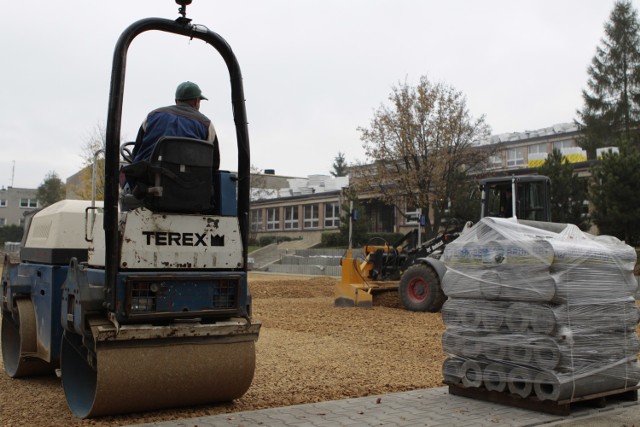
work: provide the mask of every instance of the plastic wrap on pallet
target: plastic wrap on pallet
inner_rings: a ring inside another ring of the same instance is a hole
[[[507,373],[507,386],[510,393],[515,394],[523,398],[529,397],[533,391],[533,384],[538,372],[530,368],[522,366],[515,366]]]
[[[465,361],[464,359],[455,357],[447,357],[443,363],[443,373],[444,381],[449,384],[462,384],[462,373],[461,368]]]
[[[487,390],[492,391],[504,392],[507,388],[509,380],[508,379],[508,374],[511,369],[509,366],[501,363],[490,363],[485,368],[483,372],[483,385]]]
[[[553,273],[556,284],[556,292],[554,298],[554,302],[558,303],[594,301],[618,301],[635,294],[638,285],[632,271],[625,271],[610,267],[586,268],[579,266],[573,266]]]
[[[504,301],[486,300],[481,303],[474,299],[450,298],[446,301],[442,309],[442,317],[446,325],[486,331],[494,331],[508,329],[512,332],[519,332],[530,331],[536,333],[550,335],[563,328],[570,327],[573,331],[583,333],[590,333],[597,330],[602,331],[634,330],[640,319],[640,312],[633,297],[628,296],[616,302],[600,302],[566,305],[524,303],[517,301]],[[596,323],[593,318],[599,319]]]
[[[570,327],[576,333],[596,331],[634,330],[640,319],[640,312],[633,297],[628,296],[615,302],[590,302],[583,304],[577,304],[573,303],[569,305],[565,304],[559,305],[550,309],[554,314],[548,318],[551,318],[553,323],[553,330],[558,330],[564,327]],[[542,324],[540,320],[534,319],[535,324]],[[544,314],[540,313],[538,319]]]
[[[555,370],[580,373],[591,368],[594,363],[606,364],[613,361],[635,356],[640,350],[640,343],[635,333],[625,332],[602,334],[596,334],[572,337],[570,342],[565,336],[554,337],[537,334],[523,334],[497,333],[474,336],[473,331],[455,328],[447,328],[442,339],[443,351],[452,356],[490,362],[498,362],[544,370]]]
[[[548,268],[535,274],[528,267],[516,268],[501,266],[476,270],[463,268],[459,270],[448,269],[443,277],[442,284],[443,291],[450,297],[474,299],[501,300],[513,300],[539,302],[548,302],[554,300],[556,293],[556,279],[548,272]]]
[[[588,235],[572,225],[547,223],[534,227],[511,219],[485,218],[456,241],[448,245],[442,257],[447,269],[441,286],[449,298],[442,310],[443,321],[447,327],[442,339],[443,349],[449,356],[443,367],[445,382],[466,387],[483,387],[487,390],[515,394],[524,398],[535,395],[540,400],[565,401],[591,394],[635,387],[640,381],[640,368],[636,361],[640,346],[635,330],[640,320],[640,314],[635,299],[639,284],[632,272],[636,262],[636,251],[614,237]]]
[[[483,382],[483,371],[487,364],[483,362],[467,359],[462,365],[460,369],[462,377],[462,382],[465,387],[480,387]]]
[[[484,301],[479,305],[477,300],[472,299],[450,298],[445,303],[441,311],[444,323],[449,326],[455,326],[470,329],[481,329],[489,331],[499,330],[503,326],[504,320],[504,312],[510,303],[501,301]]]
[[[486,242],[470,241],[461,242],[457,240],[448,245],[443,256],[443,261],[452,268],[471,271],[489,268],[500,267],[514,271],[521,269],[533,271],[542,271],[547,270],[553,261],[553,249],[547,240],[523,240],[517,241],[495,240]]]
[[[541,400],[561,401],[611,390],[624,389],[634,387],[640,380],[640,367],[635,359],[631,361],[623,360],[612,365],[596,368],[582,375],[570,375],[553,372],[539,372],[533,382],[536,397]]]

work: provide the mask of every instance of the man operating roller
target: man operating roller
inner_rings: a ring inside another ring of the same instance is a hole
[[[214,126],[210,119],[199,111],[201,100],[209,100],[203,94],[198,85],[189,81],[178,84],[175,95],[175,105],[158,108],[150,112],[140,127],[132,153],[134,162],[145,160],[149,159],[158,140],[164,136],[188,137],[207,141],[213,144],[214,149],[213,170],[219,169],[220,158],[218,141]]]

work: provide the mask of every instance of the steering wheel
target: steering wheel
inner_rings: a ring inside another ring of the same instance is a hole
[[[124,142],[120,147],[120,154],[123,159],[129,164],[133,163],[133,159],[134,159],[132,151],[133,146],[135,145],[135,142]]]

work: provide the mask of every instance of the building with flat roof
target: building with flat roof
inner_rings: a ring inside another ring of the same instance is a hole
[[[40,207],[37,198],[37,189],[33,189],[9,187],[8,188],[2,187],[0,190],[0,226],[16,225],[23,226],[25,221],[24,214]]]
[[[252,237],[257,238],[266,235],[288,236],[293,238],[300,237],[319,242],[322,231],[336,231],[340,223],[340,218],[346,216],[341,207],[346,206],[346,198],[343,190],[349,186],[349,177],[335,178],[326,175],[312,175],[305,178],[285,178],[272,187],[267,197],[252,197],[250,218]],[[574,123],[563,123],[537,130],[493,135],[477,144],[480,149],[484,146],[491,148],[494,152],[486,169],[482,173],[490,176],[536,174],[536,168],[542,165],[549,154],[557,148],[574,167],[579,176],[586,177],[589,173],[589,168],[593,161],[588,161],[585,151],[578,147],[577,142],[580,132]],[[375,232],[406,232],[417,226],[417,209],[400,200],[395,206],[386,204],[377,198],[375,194],[359,195],[364,206],[369,230]],[[615,151],[616,147],[598,149],[598,153],[611,149]]]

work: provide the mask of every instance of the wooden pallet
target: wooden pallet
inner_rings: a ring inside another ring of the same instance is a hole
[[[455,395],[531,410],[556,415],[565,416],[571,414],[571,405],[580,402],[584,402],[594,407],[602,408],[606,407],[607,399],[612,399],[628,401],[638,401],[638,391],[640,385],[628,388],[613,390],[608,391],[555,402],[546,400],[542,401],[534,397],[523,398],[517,395],[504,392],[491,391],[487,390],[483,387],[477,388],[469,388],[459,385],[449,384],[449,393]]]

